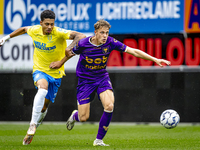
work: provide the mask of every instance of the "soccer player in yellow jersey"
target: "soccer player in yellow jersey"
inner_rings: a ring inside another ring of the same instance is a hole
[[[56,61],[67,61],[68,58],[64,59],[65,55],[65,50],[72,49],[75,45],[80,39],[85,38],[84,34],[74,31],[67,30],[54,26],[55,18],[55,13],[50,10],[46,10],[41,13],[41,18],[40,25],[22,27],[16,30],[10,34],[0,39],[0,47],[9,39],[22,34],[26,33],[32,37],[35,49],[34,48],[33,64],[34,62],[33,71],[33,78],[35,86],[38,90],[35,96],[33,104],[32,115],[30,126],[24,139],[23,140],[23,145],[27,145],[30,144],[36,131],[36,128],[39,126],[46,115],[48,107],[51,101],[53,104],[58,90],[61,84],[61,78],[65,75],[64,68],[64,64],[61,68],[53,69],[50,66],[51,62]],[[73,40],[71,44],[67,47],[67,39]]]

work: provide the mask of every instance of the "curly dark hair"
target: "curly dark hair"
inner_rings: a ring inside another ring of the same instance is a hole
[[[48,19],[54,19],[55,21],[55,13],[53,11],[49,10],[45,10],[41,13],[40,17],[42,22],[44,19],[50,18]]]
[[[99,29],[99,28],[104,26],[109,28],[110,30],[111,26],[108,22],[103,19],[102,19],[98,21],[94,24],[94,26],[95,30]]]

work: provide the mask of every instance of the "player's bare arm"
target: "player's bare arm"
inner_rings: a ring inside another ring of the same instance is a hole
[[[27,27],[22,27],[14,31],[10,34],[6,36],[1,39],[0,40],[0,47],[9,39],[23,34],[27,33],[27,31],[29,27],[30,26],[25,26]]]
[[[25,26],[27,27],[22,27],[14,31],[10,34],[10,38],[14,38],[13,37],[21,35],[27,33],[27,31],[30,26]]]
[[[161,67],[163,67],[162,63],[166,63],[164,64],[169,65],[171,64],[170,61],[168,61],[163,59],[159,59],[149,55],[149,54],[146,53],[138,49],[132,48],[131,48],[127,46],[126,51],[128,53],[136,57],[137,57],[147,60],[153,61],[159,65]]]
[[[80,39],[85,38],[87,37],[82,33],[74,31],[70,31],[70,35],[69,39],[74,41],[72,41],[72,43],[65,49],[71,49],[72,50],[75,45]]]
[[[65,62],[71,58],[70,56],[70,58],[66,57],[64,57],[61,61],[57,61],[53,62],[49,65],[49,68],[54,69],[59,69]]]
[[[72,50],[76,43],[78,43],[79,40],[86,37],[85,35],[79,32],[74,31],[70,31],[70,35],[69,39],[72,40],[73,40],[71,44],[65,49],[65,54],[66,56],[60,61],[52,62],[49,67],[53,69],[58,69],[68,60],[75,55],[72,51]]]

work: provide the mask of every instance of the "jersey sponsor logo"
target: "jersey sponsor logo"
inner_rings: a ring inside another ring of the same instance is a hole
[[[87,59],[85,59],[87,63],[91,64],[92,63],[97,64],[101,64],[101,63],[105,64],[107,62],[108,58],[109,57],[104,56],[101,58],[97,58],[93,59],[88,57],[87,55],[86,58]]]
[[[185,31],[188,32],[200,32],[200,1],[198,0],[185,0]]]
[[[96,70],[105,69],[106,67],[106,63],[108,59],[108,57],[104,56],[101,58],[97,58],[93,59],[86,56],[86,59],[85,59],[87,63],[85,66],[85,68],[91,69],[92,70]]]
[[[34,44],[38,51],[39,50],[40,51],[49,53],[54,52],[55,48],[56,50],[56,45],[55,45],[51,47],[47,47],[45,43],[38,42],[34,40]]]
[[[106,64],[104,65],[87,65],[86,63],[85,68],[87,68],[92,70],[96,70],[105,69],[106,68]]]

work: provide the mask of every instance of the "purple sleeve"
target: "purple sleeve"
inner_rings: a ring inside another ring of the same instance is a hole
[[[117,40],[113,38],[112,41],[112,48],[113,50],[117,50],[120,51],[125,52],[126,48],[126,45]]]
[[[80,54],[81,53],[81,49],[80,44],[78,41],[74,47],[73,47],[72,51],[76,54]]]

